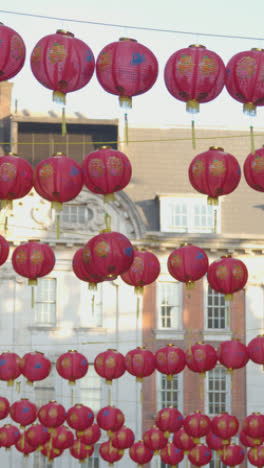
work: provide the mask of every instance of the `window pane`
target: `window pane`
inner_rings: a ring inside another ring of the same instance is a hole
[[[63,225],[63,223],[67,224],[68,223],[72,224],[76,223],[79,224],[83,224],[86,222],[87,214],[87,209],[85,206],[79,205],[65,205],[64,203],[61,215],[62,223]]]
[[[208,285],[207,300],[207,329],[227,329],[226,316],[226,307],[224,295],[219,293],[215,291]]]
[[[40,278],[37,285],[34,289],[35,299],[34,304],[35,322],[39,324],[56,325],[56,291],[57,287],[55,278]]]
[[[223,412],[228,411],[228,397],[231,395],[227,395],[229,391],[227,383],[227,377],[225,368],[218,366],[212,370],[207,373],[207,378],[208,386],[207,384],[208,392],[207,398],[208,400],[208,411],[210,415],[214,415]]]
[[[172,381],[168,381],[166,376],[161,374],[160,379],[161,379],[160,384],[160,393],[159,397],[160,403],[160,408],[164,408],[170,406],[174,406],[172,407],[178,408],[179,402],[179,394],[178,396],[179,389],[179,385],[178,381],[179,377],[178,375],[174,375]]]
[[[159,282],[158,285],[158,306],[159,326],[162,328],[180,328],[180,312],[180,300],[179,296],[180,292],[180,284],[175,282]]]

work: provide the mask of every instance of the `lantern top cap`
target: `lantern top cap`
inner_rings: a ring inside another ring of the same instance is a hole
[[[53,154],[52,157],[60,157],[61,156],[66,157],[66,155],[62,152],[57,152]]]
[[[74,34],[68,31],[62,29],[58,29],[57,31],[56,29],[56,34],[59,34],[64,35],[70,37],[74,37]]]
[[[18,155],[18,154],[11,151],[12,152],[8,152],[8,155],[11,156],[17,157]]]
[[[118,41],[127,41],[136,42],[138,41],[132,38],[122,37],[118,39],[120,40]]]
[[[213,150],[224,151],[224,148],[216,146],[211,146],[210,145],[209,150]]]
[[[170,343],[166,346],[173,347],[175,345],[171,343]]]
[[[264,50],[264,49],[256,47],[257,48],[251,48],[252,51],[259,51],[263,52]]]
[[[232,258],[232,255],[228,254],[229,255],[225,255],[221,256],[221,259],[228,258]]]
[[[108,351],[117,352],[117,349],[109,348]]]
[[[67,351],[70,353],[74,353],[78,351],[77,350],[71,349]]]
[[[180,244],[180,247],[184,247],[192,245],[191,244],[187,242],[184,242]]]
[[[99,147],[98,150],[105,149],[111,149],[113,148],[109,145],[103,145]]]
[[[206,47],[200,44],[192,44],[188,47],[191,48],[201,48],[206,49]]]
[[[44,355],[44,353],[36,350],[32,353],[41,354],[39,355]]]

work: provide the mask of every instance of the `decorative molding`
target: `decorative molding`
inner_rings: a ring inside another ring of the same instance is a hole
[[[168,340],[179,341],[184,340],[185,332],[185,330],[171,329],[154,329],[153,332],[157,340]]]
[[[232,337],[232,331],[224,330],[218,330],[214,329],[212,330],[205,330],[202,332],[203,336],[203,340],[206,341],[214,342],[217,341],[221,342],[226,340],[230,340]]]

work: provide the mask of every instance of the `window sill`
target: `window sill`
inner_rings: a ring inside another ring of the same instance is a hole
[[[33,324],[35,325],[28,326],[28,330],[33,331],[55,331],[59,330],[59,327],[55,325],[47,324],[48,325],[42,324]]]
[[[109,331],[107,330],[109,329],[98,326],[78,326],[80,327],[75,327],[72,329],[76,332],[86,332],[98,334],[98,333],[105,334]]]
[[[232,337],[232,331],[224,329],[211,329],[213,330],[208,329],[203,331],[203,340],[206,341],[222,341],[225,339],[230,340]]]
[[[170,329],[154,329],[153,332],[155,336],[156,339],[164,340],[168,340],[172,339],[177,341],[178,340],[184,340],[185,330],[184,330],[172,328]]]

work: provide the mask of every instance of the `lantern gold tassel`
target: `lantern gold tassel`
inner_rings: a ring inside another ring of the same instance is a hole
[[[31,289],[31,305],[33,309],[34,307],[34,300],[35,302],[34,295],[34,286],[32,286]]]
[[[171,444],[169,441],[168,448],[168,454],[170,457],[171,453]]]
[[[20,382],[16,382],[16,392],[19,393],[20,393],[21,389],[21,382],[19,381]]]
[[[57,239],[61,238],[60,237],[60,216],[58,213],[57,216],[56,231]]]
[[[94,316],[94,312],[95,306],[94,308],[95,304],[95,295],[93,292],[91,303],[92,312],[92,316]]]
[[[109,386],[108,391],[108,404],[110,407],[111,403],[111,386]]]
[[[128,118],[127,113],[124,113],[124,117],[125,129],[125,141],[128,146]]]
[[[196,145],[195,130],[195,122],[193,119],[191,123],[192,129],[192,148],[195,149],[196,149]]]
[[[140,298],[141,297],[137,296],[137,321],[139,319],[140,311]]]
[[[220,458],[217,451],[216,456],[216,468],[220,468]]]
[[[254,156],[255,152],[254,136],[253,126],[250,126],[250,132],[251,148],[251,152]]]
[[[65,109],[63,106],[62,113],[62,136],[65,136],[67,133],[66,116],[65,113]]]
[[[207,375],[203,372],[204,373],[200,373],[200,397],[201,401],[203,399],[204,391],[204,380],[206,376]]]

